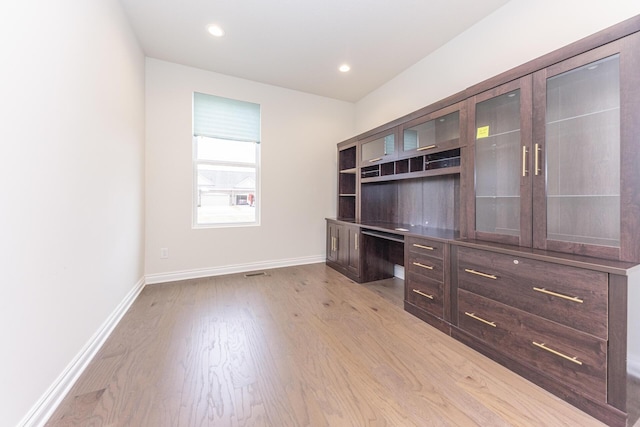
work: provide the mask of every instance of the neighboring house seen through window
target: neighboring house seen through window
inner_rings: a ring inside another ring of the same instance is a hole
[[[251,103],[194,92],[193,107],[194,209],[194,227],[223,226],[259,225],[259,179],[260,105]]]

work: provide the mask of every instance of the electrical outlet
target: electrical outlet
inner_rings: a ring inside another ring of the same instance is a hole
[[[163,259],[167,259],[169,256],[169,252],[168,248],[161,248],[160,251],[160,258]]]

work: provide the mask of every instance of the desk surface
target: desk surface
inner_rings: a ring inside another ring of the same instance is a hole
[[[363,230],[375,230],[402,236],[410,236],[426,238],[447,243],[458,246],[462,246],[485,250],[561,264],[600,271],[608,273],[627,276],[636,272],[640,273],[640,264],[602,259],[571,254],[567,254],[543,250],[462,238],[458,231],[405,224],[378,222],[358,222],[351,220],[344,221],[333,218],[326,218],[327,220],[359,227]]]

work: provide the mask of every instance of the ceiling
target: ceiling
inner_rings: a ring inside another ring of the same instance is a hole
[[[347,101],[356,102],[509,1],[500,0],[121,0],[146,55],[150,57],[264,83]],[[213,38],[206,30],[211,23],[219,24],[225,31],[225,37]],[[338,72],[338,66],[346,62],[352,67],[349,73]]]

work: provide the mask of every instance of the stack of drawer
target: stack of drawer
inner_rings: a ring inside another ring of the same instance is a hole
[[[457,253],[458,298],[458,327],[500,353],[542,375],[596,400],[607,402],[608,274],[601,272],[566,266],[460,246]]]
[[[405,244],[405,302],[410,304],[442,320],[444,311],[444,273],[443,268],[445,243],[412,237],[407,237]]]

